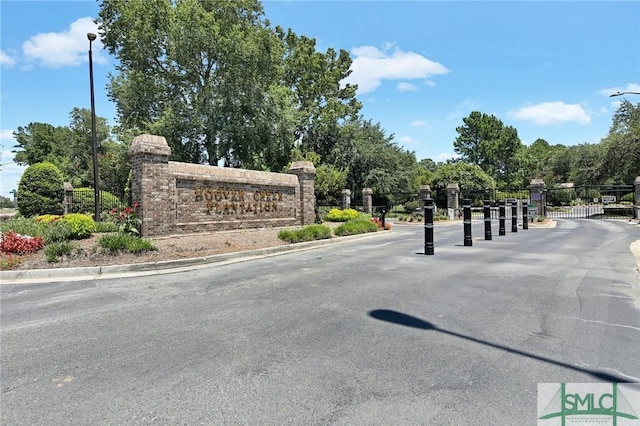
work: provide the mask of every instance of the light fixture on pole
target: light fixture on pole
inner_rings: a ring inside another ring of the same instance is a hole
[[[92,53],[92,42],[98,37],[93,33],[87,33],[87,37],[89,41],[89,60],[90,82],[91,104],[91,130],[92,150],[93,164],[94,186],[94,219],[96,222],[100,221],[100,203],[99,180],[98,172],[97,153],[96,124],[94,90],[93,76]]]
[[[623,95],[628,94],[640,95],[640,92],[634,92],[627,91],[623,92],[619,92],[609,95],[610,97],[614,97]]]

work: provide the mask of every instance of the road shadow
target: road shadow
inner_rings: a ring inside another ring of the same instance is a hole
[[[607,382],[626,383],[632,383],[628,379],[612,374],[580,367],[527,352],[506,346],[479,339],[441,328],[432,323],[422,319],[396,311],[380,309],[368,312],[370,316],[375,319],[403,326],[429,331],[434,331],[463,339],[486,346],[502,350],[511,353],[577,371],[585,373],[599,380]]]

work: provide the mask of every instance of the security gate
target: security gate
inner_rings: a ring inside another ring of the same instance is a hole
[[[635,214],[634,202],[635,198],[635,185],[606,185],[577,187],[566,185],[566,186],[549,189],[544,193],[546,216],[552,218],[614,218],[618,219],[633,218]]]

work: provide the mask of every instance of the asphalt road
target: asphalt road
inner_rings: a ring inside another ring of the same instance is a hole
[[[319,248],[168,275],[41,284],[0,285],[1,377],[0,424],[107,424],[282,424],[311,425],[315,424],[536,425],[537,417],[537,383],[640,382],[640,280],[630,244],[639,238],[638,226],[620,221],[588,220],[560,220],[555,228],[522,230],[499,237],[495,221],[492,241],[484,241],[481,220],[473,223],[473,247],[464,247],[462,225],[435,226],[435,256],[424,256],[424,228],[406,225],[374,238],[329,245]]]

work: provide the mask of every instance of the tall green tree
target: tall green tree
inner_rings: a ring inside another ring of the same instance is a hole
[[[602,166],[602,170],[601,174],[605,177],[606,183],[632,184],[636,176],[640,175],[640,103],[635,105],[626,100],[620,104],[613,117],[612,124],[607,135],[601,142],[605,151]]]
[[[463,119],[463,125],[456,128],[458,135],[453,144],[455,152],[459,154],[463,161],[476,165],[490,175],[502,186],[513,186],[518,165],[517,160],[517,153],[523,147],[516,129],[510,126],[506,126],[496,116],[474,111],[467,117]]]
[[[117,73],[111,77],[109,92],[117,107],[118,118],[122,126],[165,135],[172,149],[172,158],[179,161],[217,163],[222,159],[230,166],[279,171],[289,160],[291,149],[296,145],[304,151],[316,152],[325,157],[329,155],[338,138],[340,123],[358,113],[360,105],[355,98],[355,87],[339,84],[350,72],[351,59],[346,51],[330,49],[323,53],[316,51],[315,40],[278,27],[272,29],[258,0],[114,0],[102,2],[99,21],[105,47],[118,58]]]
[[[273,144],[287,143],[279,151],[288,153],[293,143],[288,94],[278,89],[277,84],[281,77],[280,66],[284,50],[274,32],[267,27],[260,2],[256,0],[177,0],[116,0],[103,2],[98,16],[103,44],[119,61],[116,75],[111,77],[109,92],[116,105],[119,122],[126,128],[136,127],[143,131],[151,130],[166,136],[172,149],[172,158],[184,161],[207,162],[215,166],[222,159],[232,166],[253,165],[263,155],[274,156]]]
[[[297,115],[294,137],[298,148],[304,152],[315,152],[323,158],[330,156],[339,139],[340,126],[347,121],[355,119],[362,105],[356,98],[356,85],[342,85],[341,81],[351,73],[350,68],[352,61],[347,51],[330,48],[324,53],[317,51],[315,39],[302,35],[298,36],[290,29],[285,32],[281,27],[276,27],[275,31],[286,49],[283,61],[283,85],[291,90]]]
[[[348,170],[347,188],[357,197],[361,192],[363,188],[371,188],[375,194],[389,196],[392,202],[394,196],[411,193],[416,194],[420,183],[421,168],[418,164],[414,153],[406,150],[396,144],[393,140],[393,135],[387,136],[380,123],[374,124],[369,120],[365,120],[361,118],[347,123],[341,127],[340,141],[335,147],[332,158],[335,165]]]
[[[454,183],[458,184],[461,190],[465,191],[472,190],[488,190],[496,188],[496,184],[494,179],[482,170],[479,166],[459,161],[442,165],[435,171],[431,181],[432,188],[440,192],[446,190],[447,185]]]
[[[568,151],[570,160],[570,170],[568,178],[570,182],[572,182],[578,186],[587,185],[596,185],[601,183],[603,179],[602,170],[605,152],[603,144],[580,144],[568,147]]]
[[[15,160],[18,164],[29,165],[45,162],[54,164],[60,172],[64,179],[76,187],[83,186],[93,186],[93,174],[91,116],[90,109],[73,108],[69,115],[70,119],[70,126],[59,126],[55,127],[46,123],[30,123],[26,126],[19,128],[13,133],[17,143],[14,147],[16,153]],[[96,137],[99,148],[99,164],[102,156],[107,155],[108,150],[105,144],[110,135],[110,128],[105,118],[96,116]],[[102,174],[109,175],[110,171],[106,168]],[[117,148],[112,145],[113,149]]]

